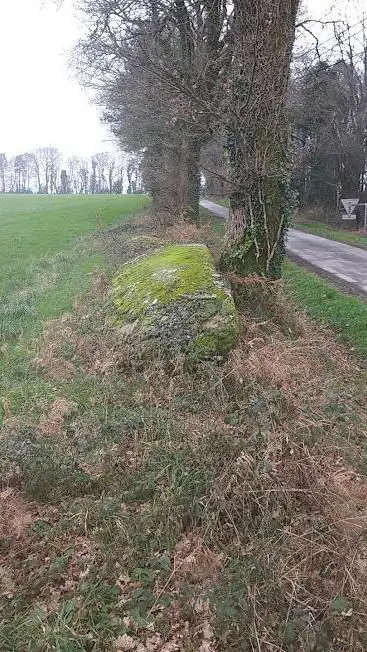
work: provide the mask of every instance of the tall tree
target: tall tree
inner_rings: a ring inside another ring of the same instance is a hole
[[[114,178],[116,162],[115,158],[113,155],[109,155],[107,163],[108,175],[108,190],[111,195],[113,193],[114,183]]]
[[[60,193],[62,194],[66,194],[70,193],[70,184],[68,174],[66,170],[62,168],[60,175]]]
[[[31,185],[34,175],[35,171],[34,166],[34,158],[32,154],[29,153],[17,154],[14,159],[13,164],[15,179],[15,191],[18,193],[26,193],[30,192]]]
[[[276,279],[280,276],[285,247],[284,241],[290,215],[289,196],[289,174],[290,170],[289,129],[286,101],[299,0],[264,0],[257,2],[250,0],[234,0],[234,49],[227,108],[228,120],[228,146],[231,190],[230,212],[227,227],[227,246],[222,258],[222,266],[239,275],[256,274]]]
[[[140,189],[141,183],[140,176],[140,172],[141,162],[139,157],[133,154],[128,157],[126,171],[128,184],[127,191],[128,194],[133,194],[137,193]]]
[[[79,192],[82,194],[87,194],[89,191],[89,164],[88,160],[81,160],[79,171],[80,184],[80,188]]]
[[[79,174],[80,164],[80,159],[76,155],[69,157],[67,161],[66,170],[69,182],[70,188],[73,193],[80,193],[80,178]]]
[[[16,191],[17,179],[15,164],[15,157],[13,157],[8,160],[8,162],[6,170],[6,183],[7,191],[10,193],[15,193]]]
[[[349,60],[339,59],[331,64],[323,60],[305,68],[299,80],[294,83],[292,89],[292,113],[294,128],[294,146],[295,156],[293,177],[302,205],[319,204],[326,213],[335,213],[338,207],[340,197],[358,193],[365,185],[367,107],[366,62],[349,57]]]
[[[15,182],[15,193],[21,193],[25,192],[25,165],[24,156],[21,154],[15,156],[14,162]]]
[[[51,146],[39,148],[34,152],[34,162],[38,186],[38,192],[48,194],[56,193],[61,155],[58,149]]]
[[[96,193],[103,193],[108,192],[108,183],[107,179],[109,172],[110,160],[110,156],[108,152],[101,152],[97,153],[93,156],[93,160],[95,164],[96,186]]]
[[[49,170],[50,186],[50,191],[52,195],[57,193],[58,180],[59,170],[61,159],[61,153],[57,148],[49,146],[51,147],[47,148]]]
[[[8,166],[7,159],[5,153],[0,153],[0,176],[1,192],[5,194],[6,188],[6,181],[5,183],[7,164]]]
[[[97,181],[97,172],[96,174],[97,166],[97,161],[95,157],[92,157],[91,159],[92,171],[90,175],[90,190],[91,194],[95,194],[96,193]]]

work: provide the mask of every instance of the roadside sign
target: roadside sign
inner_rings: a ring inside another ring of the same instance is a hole
[[[346,199],[341,199],[341,201],[346,212],[346,214],[343,214],[342,218],[343,220],[350,219],[356,219],[356,215],[353,215],[353,211],[355,207],[359,202],[359,198],[344,198]]]

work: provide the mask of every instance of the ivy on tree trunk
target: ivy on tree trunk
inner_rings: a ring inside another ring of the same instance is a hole
[[[227,229],[226,248],[222,257],[222,267],[236,274],[243,276],[254,274],[275,279],[280,277],[282,261],[285,253],[285,238],[291,210],[291,196],[289,188],[289,130],[286,103],[286,99],[298,4],[298,0],[264,0],[258,3],[251,0],[234,0],[235,42],[233,71],[229,96],[228,154],[232,192]]]

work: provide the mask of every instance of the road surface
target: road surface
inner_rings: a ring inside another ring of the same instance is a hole
[[[320,270],[328,275],[348,284],[357,291],[367,293],[367,251],[350,245],[334,241],[294,229],[290,229],[288,234],[287,251],[292,255],[304,261],[311,266]],[[219,217],[226,218],[228,214],[228,209],[208,200],[201,200],[201,205]]]

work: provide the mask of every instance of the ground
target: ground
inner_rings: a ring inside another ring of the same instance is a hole
[[[68,242],[61,238],[62,266],[55,268],[55,252],[26,262],[38,272],[8,290],[15,310],[15,296],[32,281],[36,300],[29,314],[22,314],[24,329],[3,332],[1,350],[3,364],[0,519],[0,649],[5,652],[144,651],[227,652],[274,651],[305,652],[318,650],[361,652],[367,648],[365,628],[367,538],[366,501],[365,391],[366,383],[365,350],[354,352],[337,341],[334,331],[303,313],[311,304],[309,285],[313,275],[294,278],[293,267],[287,268],[286,287],[277,282],[270,290],[248,283],[248,301],[241,309],[241,341],[225,363],[205,362],[187,369],[181,359],[141,361],[106,322],[106,302],[112,276],[121,263],[155,249],[155,237],[168,243],[207,242],[217,258],[222,240],[209,223],[199,230],[189,225],[164,228],[147,214],[118,222],[119,217],[141,210],[141,198],[115,198],[109,227]],[[37,295],[37,281],[44,283],[43,270],[52,271],[48,286]],[[23,228],[14,217],[13,234],[20,236]],[[325,312],[329,322],[338,308]]]

